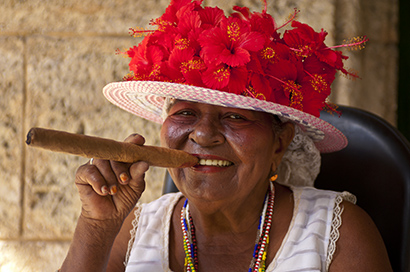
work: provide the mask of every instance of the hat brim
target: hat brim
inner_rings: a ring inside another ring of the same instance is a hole
[[[327,122],[321,119],[293,108],[271,102],[240,95],[199,87],[182,84],[152,81],[126,81],[111,83],[104,87],[103,92],[104,96],[112,103],[125,110],[136,115],[157,123],[162,124],[162,108],[164,103],[165,97],[194,102],[210,104],[220,106],[245,109],[270,113],[290,120],[301,127],[309,137],[311,137],[319,151],[322,153],[334,152],[342,149],[347,146],[347,139],[339,130]]]

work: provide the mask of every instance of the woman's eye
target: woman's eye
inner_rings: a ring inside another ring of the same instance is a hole
[[[195,116],[195,113],[193,111],[189,110],[182,110],[178,111],[171,115],[175,116],[179,116],[186,117]]]
[[[228,116],[230,119],[239,120],[243,120],[246,119],[242,116],[238,114],[231,114]]]
[[[193,112],[191,112],[193,111],[184,110],[177,112],[176,115],[189,116],[193,115]]]

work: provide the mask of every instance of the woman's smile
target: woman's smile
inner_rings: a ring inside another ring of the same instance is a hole
[[[198,165],[199,166],[211,166],[222,167],[226,167],[232,165],[233,163],[228,161],[222,160],[218,160],[204,159],[200,159]]]
[[[194,155],[200,160],[196,166],[209,166],[226,167],[234,164],[233,163],[233,162],[219,156],[211,155],[199,154]]]
[[[223,171],[234,164],[234,163],[218,156],[208,155],[194,155],[199,158],[198,164],[190,168],[197,172],[208,173],[213,173]]]

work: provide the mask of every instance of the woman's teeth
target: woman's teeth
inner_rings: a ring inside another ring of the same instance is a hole
[[[213,166],[217,166],[221,167],[230,166],[232,163],[228,161],[222,160],[218,160],[204,159],[200,159],[199,164],[200,165]]]

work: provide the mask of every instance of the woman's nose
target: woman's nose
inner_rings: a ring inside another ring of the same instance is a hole
[[[220,144],[224,142],[225,138],[221,130],[221,125],[219,121],[207,116],[204,116],[196,123],[194,128],[189,135],[189,139],[194,142],[202,146],[212,146]]]

